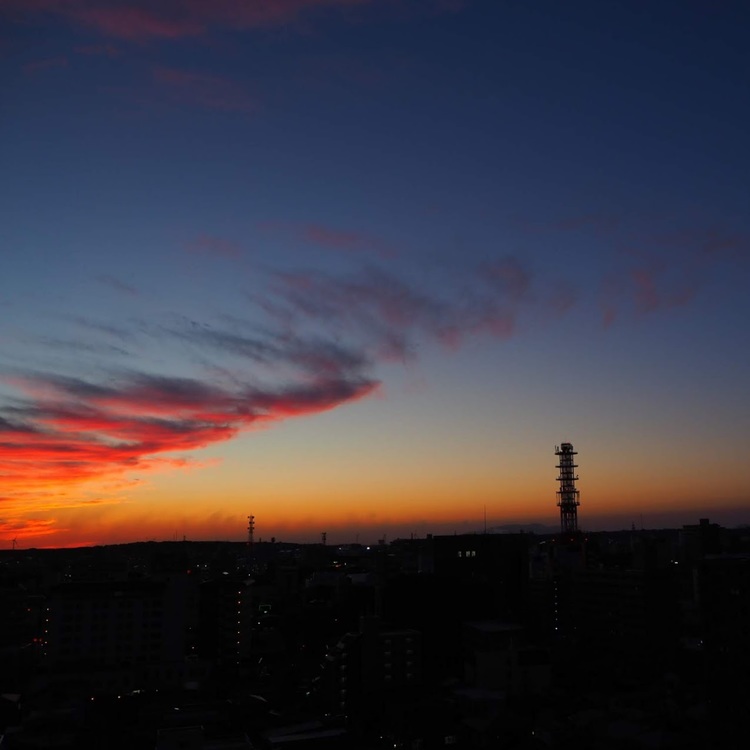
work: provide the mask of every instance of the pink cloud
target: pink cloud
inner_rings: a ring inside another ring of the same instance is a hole
[[[510,299],[514,303],[519,301],[528,295],[531,284],[531,274],[516,257],[507,257],[502,259],[486,264],[482,270],[484,278],[495,288]]]
[[[382,239],[362,231],[338,228],[316,222],[300,223],[265,221],[257,225],[261,231],[290,236],[294,239],[328,250],[351,253],[371,253],[384,257],[392,258],[396,253]]]
[[[712,272],[722,266],[745,263],[750,256],[750,235],[723,227],[697,228],[689,227],[664,231],[644,231],[630,237],[619,248],[620,268],[607,274],[601,281],[600,302],[605,326],[609,326],[620,315],[627,312],[643,315],[675,309],[690,304],[695,298],[699,290],[704,287]]]
[[[697,291],[698,285],[689,268],[673,262],[663,261],[624,269],[618,274],[611,274],[603,280],[600,295],[604,327],[609,327],[622,311],[633,311],[641,315],[645,315],[681,307],[691,302]]]
[[[592,230],[599,233],[610,233],[615,231],[621,226],[621,218],[615,215],[598,213],[585,214],[567,217],[551,222],[548,226],[549,229],[560,231],[575,231]]]
[[[713,227],[706,229],[687,229],[657,234],[651,238],[655,244],[667,247],[676,247],[686,249],[698,254],[704,258],[717,260],[722,258],[735,259],[750,257],[750,237],[747,233],[730,231],[722,228]]]
[[[603,324],[605,328],[611,327],[618,316],[618,313],[623,303],[623,299],[625,290],[625,283],[622,274],[611,273],[603,278],[600,285],[599,298],[599,303],[601,311]]]
[[[420,339],[441,343],[450,348],[457,348],[468,337],[486,335],[503,339],[513,335],[515,328],[514,300],[509,296],[490,293],[470,275],[461,294],[452,294],[448,299],[426,291],[380,269],[370,268],[348,278],[336,278],[317,273],[280,275],[276,299],[276,308],[287,324],[294,327],[296,321],[317,321],[356,335],[364,348],[377,357],[389,359],[405,359],[415,350]],[[280,300],[286,303],[279,308]]]
[[[602,313],[602,321],[605,328],[608,328],[612,326],[617,316],[617,310],[612,306],[605,304]]]
[[[200,234],[196,238],[185,245],[188,252],[221,257],[229,259],[238,259],[242,254],[241,247],[235,242],[218,237],[204,234]]]
[[[634,286],[634,299],[637,310],[642,313],[647,313],[682,306],[690,302],[696,293],[696,283],[686,278],[672,279],[664,272],[654,268],[636,268],[631,273],[631,279]]]
[[[533,220],[526,218],[518,217],[513,220],[513,224],[523,231],[531,233],[562,232],[593,232],[600,235],[615,233],[622,226],[622,217],[610,213],[590,212],[591,213],[576,214],[552,220]]]
[[[63,56],[58,56],[51,58],[43,59],[30,62],[24,65],[23,69],[26,74],[31,75],[52,69],[59,68],[67,68],[69,63],[67,57]]]
[[[645,269],[636,269],[631,272],[631,278],[635,288],[635,299],[637,307],[640,312],[652,312],[660,307],[660,295],[657,290],[656,283],[656,278],[654,273]]]
[[[370,239],[357,232],[336,230],[319,224],[308,224],[301,229],[301,233],[305,240],[318,245],[346,251],[359,250],[371,243]]]
[[[177,39],[201,35],[214,28],[249,29],[283,25],[296,22],[308,13],[327,9],[340,10],[366,5],[375,0],[161,0],[157,3],[153,0],[6,0],[3,9],[27,17],[34,12],[61,16],[81,25],[91,28],[104,35],[132,42],[144,42],[161,39]]]
[[[111,58],[115,58],[121,55],[120,50],[110,43],[102,43],[98,44],[94,44],[77,46],[74,50],[77,54],[89,56],[105,56]]]
[[[253,113],[259,110],[259,101],[241,85],[228,79],[213,75],[173,68],[159,67],[154,70],[153,76],[155,82],[174,103],[227,112],[236,112]]]
[[[552,312],[561,315],[572,309],[578,299],[578,293],[576,287],[570,282],[563,280],[558,280],[550,286],[547,299],[547,303]]]

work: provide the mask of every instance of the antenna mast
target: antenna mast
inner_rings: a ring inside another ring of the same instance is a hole
[[[248,520],[248,524],[247,531],[248,534],[247,543],[249,551],[252,552],[253,550],[254,541],[255,519],[254,515],[247,516]]]
[[[555,454],[559,460],[557,466],[559,473],[557,479],[559,483],[559,489],[556,494],[558,499],[557,504],[560,508],[561,529],[562,535],[570,535],[578,533],[577,514],[577,509],[580,503],[578,491],[575,484],[578,477],[575,471],[578,465],[574,463],[574,458],[577,454],[571,443],[563,443],[555,448]]]

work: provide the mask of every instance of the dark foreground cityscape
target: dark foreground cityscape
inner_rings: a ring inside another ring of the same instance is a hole
[[[375,546],[280,543],[156,542],[64,550],[5,550],[0,556],[0,748],[214,748],[564,748],[743,748],[750,667],[750,529],[728,530],[703,519],[681,529],[547,536],[526,533],[443,536],[399,540]]]
[[[559,449],[561,534],[485,533],[403,539],[371,545],[300,544],[254,540],[251,516],[247,542],[154,542],[59,550],[3,550],[0,560],[0,748],[155,748],[159,750],[226,750],[244,748],[746,748],[745,728],[750,698],[750,528],[725,529],[705,518],[679,529],[579,532],[572,445]]]

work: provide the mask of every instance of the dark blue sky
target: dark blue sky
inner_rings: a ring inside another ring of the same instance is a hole
[[[0,310],[0,424],[5,432],[5,535],[38,534],[58,543],[114,538],[126,519],[163,535],[208,523],[205,493],[219,486],[222,512],[208,524],[214,534],[231,534],[244,515],[247,490],[260,499],[254,513],[296,533],[308,523],[333,528],[407,531],[476,518],[485,504],[496,521],[555,518],[552,445],[568,438],[587,456],[591,524],[630,523],[628,502],[660,521],[715,512],[737,522],[748,502],[741,445],[750,427],[748,329],[749,196],[747,3],[735,2],[542,2],[374,0],[164,0],[0,0],[3,58]],[[622,460],[636,472],[623,491]],[[683,467],[700,463],[698,475],[687,480]]]

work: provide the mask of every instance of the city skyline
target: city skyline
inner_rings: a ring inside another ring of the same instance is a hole
[[[0,546],[69,546],[160,539],[244,539],[248,514],[255,514],[262,539],[350,541],[479,530],[484,526],[558,525],[555,446],[570,441],[579,453],[580,527],[586,529],[678,526],[705,517],[728,526],[750,522],[745,449],[750,423],[748,321],[750,222],[747,213],[750,108],[743,74],[749,60],[742,34],[750,14],[744,3],[574,4],[445,0],[111,1],[0,0],[4,62],[2,275],[0,281]]]

